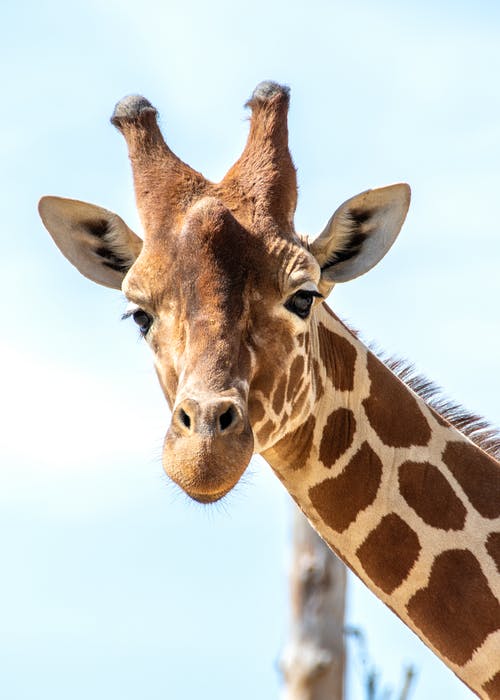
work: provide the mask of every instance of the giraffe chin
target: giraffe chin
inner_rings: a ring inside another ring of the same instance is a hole
[[[163,451],[163,467],[168,476],[193,500],[203,504],[213,503],[223,498],[232,490],[242,476],[252,457],[254,444],[252,431],[248,430],[236,435],[226,437],[207,435],[177,436],[167,433]]]
[[[232,486],[230,488],[221,492],[209,495],[205,494],[196,494],[192,492],[188,494],[192,499],[201,504],[211,504],[216,502],[220,500],[226,496],[232,489]]]

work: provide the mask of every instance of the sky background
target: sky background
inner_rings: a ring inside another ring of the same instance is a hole
[[[287,581],[292,504],[264,461],[255,459],[243,483],[220,505],[208,509],[191,503],[161,475],[161,444],[169,419],[145,344],[138,341],[133,324],[119,321],[125,302],[119,293],[99,287],[80,276],[58,252],[36,215],[38,197],[50,193],[94,202],[114,210],[140,233],[125,145],[108,121],[116,101],[128,93],[142,93],[159,109],[163,131],[172,149],[211,179],[219,180],[241,152],[249,126],[243,104],[259,81],[270,78],[291,85],[290,144],[301,184],[296,222],[299,231],[317,234],[341,201],[370,187],[406,180],[413,188],[412,206],[401,236],[383,262],[363,278],[336,288],[329,301],[335,310],[383,348],[411,359],[454,398],[500,425],[498,358],[500,354],[499,312],[500,5],[494,1],[342,2],[153,0],[3,2],[0,11],[0,66],[2,97],[0,139],[1,231],[0,288],[3,322],[0,328],[1,385],[0,458],[0,695],[7,700],[270,699],[279,697],[278,657],[286,639]],[[359,583],[350,578],[348,623],[364,628],[373,660],[388,684],[397,684],[407,662],[419,669],[414,699],[471,698],[471,693]],[[350,664],[348,700],[363,700],[358,667]]]

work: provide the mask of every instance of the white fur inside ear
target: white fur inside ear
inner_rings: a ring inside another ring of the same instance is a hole
[[[322,270],[322,282],[329,284],[348,281],[362,275],[376,265],[388,251],[398,235],[407,213],[410,201],[410,189],[408,185],[402,183],[366,191],[344,202],[336,211],[319,237],[311,243],[310,250],[317,260]]]
[[[105,286],[120,289],[124,276],[137,258],[142,248],[142,241],[125,223],[119,216],[101,207],[81,201],[55,197],[43,197],[39,204],[39,212],[43,222],[58,247],[65,256],[83,275],[96,282]]]

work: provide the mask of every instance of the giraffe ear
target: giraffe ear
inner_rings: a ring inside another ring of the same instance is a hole
[[[365,191],[344,202],[332,216],[323,232],[310,244],[310,250],[318,262],[322,271],[321,282],[323,287],[327,288],[338,282],[346,282],[365,273],[377,264],[387,252],[395,240],[405,219],[410,201],[410,187],[403,183]]]
[[[83,275],[99,284],[120,290],[123,279],[141,251],[142,241],[125,223],[119,216],[101,207],[76,200],[50,196],[45,196],[40,200],[38,208],[42,221],[62,253]]]

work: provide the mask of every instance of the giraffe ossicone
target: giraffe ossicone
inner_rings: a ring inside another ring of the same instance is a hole
[[[288,87],[277,83],[273,81],[263,81],[257,85],[252,94],[252,98],[248,101],[250,102],[254,99],[259,99],[266,100],[278,94],[284,94],[289,98],[290,91]]]
[[[116,104],[111,120],[112,124],[118,124],[121,119],[133,119],[138,117],[143,113],[147,111],[152,113],[156,116],[157,112],[156,110],[147,99],[140,95],[133,94],[125,97]]]
[[[453,426],[454,413],[430,400],[426,384],[406,384],[381,361],[329,310],[324,299],[336,283],[346,282],[368,271],[386,254],[400,231],[410,202],[409,186],[398,184],[363,192],[341,204],[317,239],[297,235],[293,221],[297,198],[296,174],[288,148],[287,116],[289,89],[270,82],[258,85],[248,103],[252,111],[249,138],[242,154],[220,183],[212,183],[177,157],[167,145],[158,126],[156,109],[144,98],[134,95],[118,103],[112,121],[126,139],[132,167],[137,204],[144,231],[143,241],[117,215],[93,204],[53,197],[42,197],[39,208],[42,219],[63,254],[89,279],[123,291],[131,303],[126,315],[132,317],[152,349],[158,377],[173,416],[164,441],[163,462],[168,475],[195,500],[213,503],[236,485],[254,452],[262,453],[319,533],[367,585],[407,623],[440,658],[480,696],[500,699],[500,471],[497,442],[475,444],[484,424],[458,416],[463,433]]]

